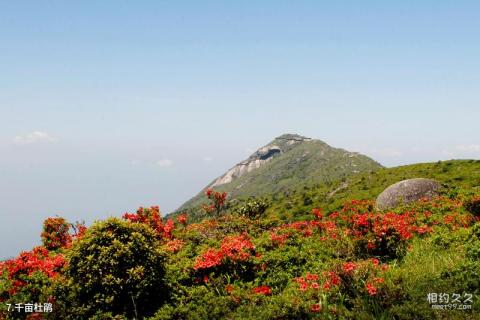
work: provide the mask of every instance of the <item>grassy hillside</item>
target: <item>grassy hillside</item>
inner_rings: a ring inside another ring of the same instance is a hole
[[[290,137],[295,135],[284,135],[277,138],[267,145],[275,145],[282,149],[283,153],[275,157],[269,162],[259,168],[240,177],[227,184],[215,188],[215,190],[228,192],[231,198],[255,197],[287,191],[298,185],[311,184],[330,184],[353,173],[362,172],[378,169],[381,165],[366,156],[341,149],[334,148],[319,140],[311,140],[292,145],[285,142],[285,136]],[[177,212],[196,208],[206,200],[203,189],[199,194],[180,207]]]
[[[262,199],[270,204],[266,214],[273,219],[284,220],[295,220],[302,219],[309,214],[312,208],[319,207],[329,210],[338,210],[345,201],[352,199],[366,199],[373,200],[387,187],[401,180],[413,178],[431,178],[439,181],[452,192],[457,189],[468,189],[474,192],[480,189],[480,160],[451,160],[431,163],[424,163],[388,168],[383,168],[345,175],[335,180],[328,180],[317,183],[315,177],[295,176],[275,186],[275,191],[271,193],[265,193],[261,192],[259,196],[242,195],[230,194],[230,201],[229,205],[233,211],[242,206],[252,198]],[[205,213],[198,206],[188,210],[191,221],[199,221],[205,217]],[[270,167],[258,169],[258,174],[269,171]],[[204,196],[195,203],[201,203],[206,201]],[[226,188],[215,188],[215,190],[222,191]],[[298,175],[303,171],[299,169]],[[328,170],[334,170],[331,166]]]
[[[320,207],[329,210],[336,210],[342,206],[344,202],[350,199],[374,199],[387,187],[401,180],[413,178],[429,178],[436,179],[447,187],[455,189],[467,189],[475,192],[480,190],[480,160],[452,160],[432,163],[424,163],[388,168],[383,168],[373,171],[359,173],[333,182],[317,183],[313,184],[308,182],[297,184],[295,188],[291,188],[282,192],[278,192],[264,197],[271,205],[267,212],[271,215],[276,216],[281,219],[300,219],[315,207]]]

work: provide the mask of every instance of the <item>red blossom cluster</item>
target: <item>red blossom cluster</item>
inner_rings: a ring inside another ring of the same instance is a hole
[[[334,287],[339,287],[341,283],[341,278],[336,272],[332,271],[328,271],[323,273],[323,286],[320,285],[320,276],[316,274],[309,273],[307,272],[306,276],[302,277],[295,278],[292,280],[299,285],[298,289],[302,292],[305,292],[311,289],[314,293],[322,288],[324,291],[328,291]]]
[[[315,208],[311,210],[316,219],[312,221],[299,221],[288,223],[272,229],[270,233],[270,239],[274,246],[284,245],[287,239],[298,233],[306,237],[318,234],[321,241],[341,239],[341,236],[352,236],[354,241],[358,241],[359,248],[365,248],[369,254],[384,255],[395,254],[395,248],[398,244],[402,244],[416,235],[425,235],[433,232],[435,225],[447,225],[453,229],[470,226],[476,220],[472,214],[461,214],[456,211],[463,204],[457,200],[440,197],[429,201],[425,200],[419,202],[399,213],[395,212],[373,212],[373,202],[369,200],[353,200],[346,202],[342,210],[327,214],[323,214],[321,209]],[[432,215],[431,208],[440,208],[444,215]]]
[[[271,288],[269,286],[265,286],[265,285],[263,286],[259,286],[252,289],[252,292],[255,294],[264,295],[268,296],[272,294]]]
[[[143,223],[149,226],[160,236],[165,238],[172,239],[173,237],[171,233],[174,228],[174,222],[171,218],[164,224],[162,219],[160,215],[160,211],[158,206],[153,206],[149,208],[145,208],[141,207],[134,213],[124,213],[123,218],[132,222],[139,223]]]
[[[308,237],[313,235],[314,232],[322,227],[323,223],[322,223],[318,221],[295,221],[297,222],[293,222],[285,224],[273,229],[274,233],[275,232],[289,233],[289,237],[292,233],[293,232],[297,232],[301,233],[304,237]]]
[[[346,262],[335,267],[332,270],[323,272],[321,277],[316,274],[308,273],[303,277],[294,278],[293,282],[297,282],[299,291],[309,294],[310,297],[318,297],[320,290],[324,295],[335,287],[345,287],[346,290],[356,290],[360,289],[364,286],[367,294],[372,296],[377,294],[380,286],[386,281],[383,277],[378,274],[388,270],[380,265],[380,261],[374,257],[370,259],[354,262]],[[359,270],[358,273],[353,271]],[[319,285],[323,282],[323,285]]]
[[[373,283],[367,282],[365,286],[365,288],[370,296],[373,296],[377,294],[378,293],[378,289]],[[380,277],[375,277],[374,279],[373,277],[373,282],[377,284],[381,284],[385,282],[384,278]]]
[[[310,311],[314,313],[316,313],[320,312],[322,308],[321,309],[321,305],[317,303],[318,304],[314,304],[310,307]]]
[[[318,283],[319,276],[316,274],[307,273],[305,277],[298,277],[293,279],[293,281],[299,284],[299,290],[303,292],[308,290],[309,289],[318,290],[320,287]]]
[[[312,210],[312,214],[319,220],[321,220],[323,218],[323,214],[321,209],[317,208],[313,208]]]
[[[195,270],[207,269],[221,265],[225,258],[226,259],[235,262],[248,260],[252,255],[255,248],[253,244],[250,240],[247,235],[243,234],[242,235],[232,236],[228,236],[224,238],[219,249],[210,248],[201,255],[197,260],[194,266]]]
[[[194,266],[194,270],[208,269],[211,268],[218,266],[222,264],[223,257],[224,257],[221,251],[211,248],[208,249],[208,250],[203,253],[200,257],[198,257]]]
[[[326,240],[328,236],[328,238],[333,239],[337,239],[339,232],[338,228],[335,222],[330,220],[319,221],[319,220],[307,221],[298,221],[282,225],[273,229],[270,234],[270,238],[274,245],[281,245],[285,243],[286,239],[290,238],[294,233],[300,233],[304,237],[309,237],[320,231],[323,231],[325,235],[320,237],[320,240]]]
[[[163,236],[166,238],[171,239],[173,238],[172,231],[173,231],[175,227],[173,219],[168,219],[163,228]]]
[[[325,273],[325,276],[326,280],[323,287],[323,288],[328,291],[332,286],[339,286],[341,282],[341,279],[337,273],[333,271],[329,271]]]
[[[415,234],[422,235],[433,231],[432,227],[424,223],[418,225],[420,220],[414,211],[406,211],[399,214],[393,212],[379,213],[374,213],[370,212],[364,213],[357,213],[353,214],[347,224],[347,233],[353,235],[358,240],[364,238],[367,242],[367,249],[372,250],[378,247],[388,239],[407,240],[411,239]]]
[[[211,201],[210,204],[202,204],[202,208],[206,213],[219,215],[221,211],[225,208],[228,193],[224,192],[217,192],[210,188],[206,190],[205,194],[210,201]]]
[[[245,234],[237,236],[228,236],[223,239],[221,246],[220,251],[227,257],[234,261],[244,261],[250,258],[252,254],[252,252],[255,248],[253,244],[247,236]]]
[[[180,214],[177,218],[177,221],[178,223],[184,225],[184,227],[187,223],[187,214],[185,213]]]
[[[85,234],[87,230],[87,228],[84,223],[85,222],[78,222],[73,225],[72,224],[73,231],[74,229],[73,238],[78,239],[82,238]]]
[[[351,262],[347,262],[343,264],[343,271],[346,273],[352,273],[357,267],[355,263]]]
[[[467,227],[472,224],[475,220],[475,217],[471,215],[461,215],[457,212],[453,212],[455,213],[445,215],[444,217],[443,224],[448,225],[450,228],[455,229],[462,227]]]
[[[170,240],[164,245],[166,246],[166,250],[170,252],[175,253],[181,250],[185,244],[185,242],[179,239],[172,239],[174,240]]]
[[[366,289],[369,295],[373,296],[377,294],[377,289],[373,284],[369,283],[366,284]]]
[[[366,291],[370,296],[375,296],[378,292],[378,286],[382,286],[380,285],[386,282],[383,276],[379,276],[379,273],[385,272],[388,268],[388,265],[380,265],[380,261],[376,258],[372,258],[368,260],[358,261],[357,263],[349,262],[343,264],[342,269],[344,273],[341,275],[348,284],[351,285],[356,281],[358,281],[361,283],[365,283],[365,287]],[[361,271],[354,275],[353,271],[357,269],[361,269]]]
[[[43,224],[43,231],[41,235],[42,242],[47,250],[55,250],[69,246],[72,240],[72,238],[69,233],[70,225],[64,218],[58,217],[50,217],[45,220]]]
[[[66,262],[62,254],[50,255],[48,250],[44,247],[35,247],[32,251],[26,252],[22,252],[17,258],[5,261],[0,263],[0,274],[7,272],[8,279],[12,281],[13,287],[9,290],[9,294],[13,295],[20,289],[27,284],[27,277],[36,272],[40,272],[50,278],[57,276],[60,270]]]
[[[231,284],[227,284],[225,287],[225,291],[229,294],[231,294],[234,290],[234,286]]]
[[[348,215],[356,213],[372,211],[375,206],[374,201],[370,200],[362,200],[355,199],[348,201],[344,202],[341,212]]]
[[[290,236],[288,233],[280,234],[275,233],[277,232],[271,232],[270,235],[270,239],[274,245],[283,245]]]

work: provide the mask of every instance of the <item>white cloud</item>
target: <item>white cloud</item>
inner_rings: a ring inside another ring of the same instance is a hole
[[[480,152],[480,145],[476,144],[472,144],[468,145],[458,145],[454,148],[457,150],[463,152]]]
[[[441,156],[448,157],[449,159],[460,158],[475,158],[479,156],[480,156],[480,145],[476,144],[468,144],[463,145],[457,145],[453,147],[446,149],[442,150],[441,154],[443,155]]]
[[[447,157],[451,157],[449,158],[455,157],[455,153],[454,153],[450,151],[445,149],[446,150],[442,150],[441,153],[441,155]]]
[[[173,166],[174,162],[172,160],[168,159],[161,159],[156,162],[156,166],[157,165],[160,167],[169,167]]]
[[[207,156],[203,158],[203,161],[208,162],[214,161],[213,160],[213,158],[208,156]]]
[[[24,144],[43,143],[51,143],[56,142],[59,140],[57,138],[45,132],[37,131],[35,131],[22,136],[20,135],[15,137],[13,141],[16,144]]]
[[[398,149],[394,148],[383,148],[381,149],[374,149],[373,148],[372,153],[378,156],[389,157],[399,157],[403,155],[403,152]]]
[[[129,163],[133,166],[137,166],[141,164],[141,161],[139,160],[133,160]]]

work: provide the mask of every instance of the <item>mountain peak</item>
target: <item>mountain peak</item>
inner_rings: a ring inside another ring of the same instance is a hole
[[[307,140],[307,141],[312,139],[299,135],[300,134],[285,133],[275,138],[274,140],[299,140],[303,141]]]
[[[340,178],[352,173],[375,169],[381,167],[377,162],[363,155],[332,147],[320,140],[313,139],[296,134],[287,133],[279,136],[266,145],[260,148],[244,160],[240,162],[209,184],[206,188],[218,188],[229,193],[234,196],[260,196],[266,193],[275,192],[281,189],[293,187],[297,184],[311,182],[320,183]],[[185,203],[180,209],[190,208],[200,204],[204,196],[202,191],[197,196]]]
[[[301,143],[312,141],[312,139],[296,134],[289,134],[287,133],[277,137],[268,144],[260,148],[251,155],[245,160],[242,161],[230,169],[223,175],[216,179],[209,187],[217,187],[231,182],[259,168],[272,160],[276,157],[286,153]]]

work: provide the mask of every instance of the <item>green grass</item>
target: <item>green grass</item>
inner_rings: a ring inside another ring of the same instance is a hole
[[[451,192],[456,189],[467,189],[473,192],[480,190],[480,160],[453,160],[440,162],[416,164],[391,168],[381,168],[377,170],[355,174],[332,182],[318,183],[314,184],[308,183],[301,184],[284,191],[275,193],[266,197],[272,204],[268,210],[267,214],[283,219],[303,219],[305,214],[309,214],[312,208],[317,207],[330,211],[339,209],[346,200],[353,199],[375,199],[385,188],[401,180],[413,178],[430,178],[435,179],[449,188]]]

